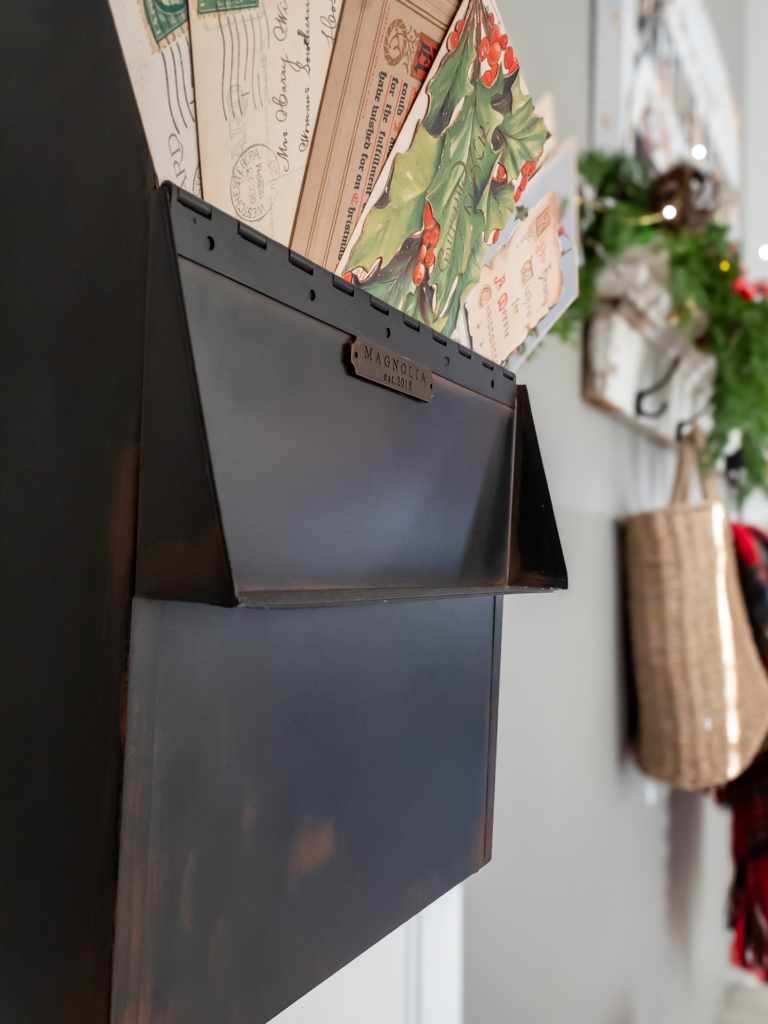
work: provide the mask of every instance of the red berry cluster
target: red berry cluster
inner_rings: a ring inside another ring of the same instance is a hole
[[[482,80],[487,87],[491,87],[497,79],[500,64],[503,56],[504,76],[509,75],[518,69],[519,64],[512,47],[508,45],[508,36],[501,33],[500,27],[494,24],[494,14],[490,12],[489,17],[491,28],[489,36],[482,38],[478,47],[477,55],[481,64],[487,61],[489,66],[482,76]]]
[[[459,38],[465,26],[465,21],[462,19],[457,22],[454,30],[449,37],[448,46],[451,51],[458,45]]]
[[[741,270],[737,278],[732,281],[732,289],[740,296],[749,301],[768,298],[768,283],[763,281],[755,282],[748,281],[744,270]]]
[[[529,161],[524,164],[522,168],[522,176],[521,181],[515,192],[515,201],[518,202],[530,179],[533,175],[537,167],[538,162],[544,150],[541,150],[535,161]]]
[[[440,236],[440,227],[433,216],[431,205],[428,200],[424,206],[422,243],[413,277],[414,284],[420,285],[424,279],[426,272],[426,268],[431,268],[435,261],[435,248]]]

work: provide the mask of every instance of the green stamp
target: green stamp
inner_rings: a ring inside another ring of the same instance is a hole
[[[257,7],[259,6],[259,0],[197,0],[197,8],[198,14],[202,14],[231,11]]]
[[[188,19],[187,0],[143,0],[146,18],[157,44],[186,23]]]

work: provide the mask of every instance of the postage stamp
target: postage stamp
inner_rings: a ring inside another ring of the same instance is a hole
[[[276,183],[281,174],[276,156],[270,148],[262,144],[254,144],[243,152],[233,168],[230,185],[231,200],[236,214],[241,220],[251,222],[261,220],[271,209],[277,193]]]
[[[143,0],[146,19],[155,41],[158,45],[171,34],[186,23],[188,19],[187,0]]]
[[[235,10],[254,8],[259,6],[259,0],[197,0],[197,10],[198,14],[205,14]]]

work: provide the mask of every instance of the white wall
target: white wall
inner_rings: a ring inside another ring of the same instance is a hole
[[[528,385],[570,577],[568,593],[505,600],[493,859],[488,867],[465,884],[465,1024],[673,1024],[711,1024],[727,974],[728,936],[724,927],[724,906],[730,871],[727,816],[704,797],[670,793],[639,775],[626,747],[616,548],[616,517],[667,501],[673,469],[671,456],[580,401],[580,356],[552,339],[520,377]]]
[[[275,1018],[272,1024],[462,1024],[463,1000],[463,891],[458,886],[352,962]]]
[[[768,116],[768,0],[743,0],[744,10],[743,26],[744,84],[744,165],[745,175],[743,195],[744,218],[743,245],[744,264],[754,278],[768,279],[768,263],[758,259],[757,250],[763,244],[768,244],[768,133],[766,129]]]
[[[510,597],[505,602],[493,860],[465,885],[465,1022],[476,1024],[712,1024],[729,973],[725,905],[730,873],[728,816],[700,795],[673,794],[640,776],[627,749],[616,548],[616,518],[667,502],[673,473],[673,456],[581,402],[581,356],[555,339],[548,339],[519,377],[527,383],[569,571],[568,593],[532,598]],[[586,146],[590,88],[589,0],[550,0],[533,4],[501,0],[503,14],[532,94],[554,91],[560,138],[573,134]]]

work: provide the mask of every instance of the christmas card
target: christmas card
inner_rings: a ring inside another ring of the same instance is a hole
[[[366,290],[447,335],[459,337],[459,322],[466,300],[477,283],[488,252],[510,220],[520,218],[521,199],[535,171],[549,132],[522,83],[519,63],[493,1],[465,0],[439,51],[343,255],[337,270]]]

